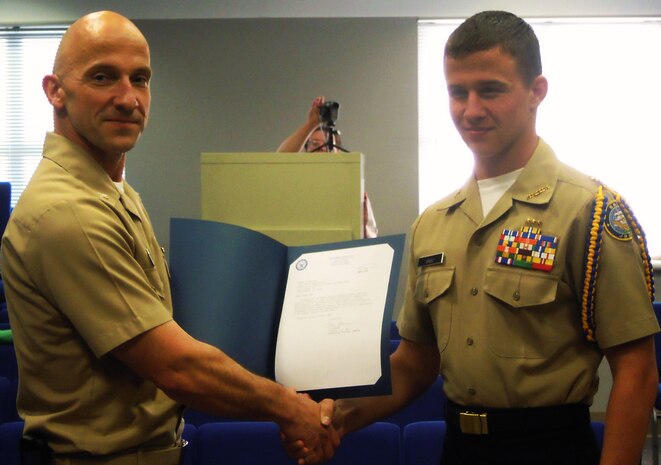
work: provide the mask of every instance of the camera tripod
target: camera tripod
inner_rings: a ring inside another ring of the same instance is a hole
[[[335,127],[334,121],[330,121],[323,123],[320,127],[324,135],[325,143],[315,148],[313,152],[320,152],[325,146],[327,152],[331,153],[337,151],[345,152],[349,152],[349,151],[336,143],[339,132]]]

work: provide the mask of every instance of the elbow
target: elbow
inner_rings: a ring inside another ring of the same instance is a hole
[[[176,401],[184,404],[188,403],[189,399],[196,394],[196,389],[200,383],[196,382],[194,375],[190,371],[185,369],[186,361],[178,361],[174,363],[167,364],[159,369],[152,372],[148,379],[155,384],[157,388],[164,392],[167,396]]]

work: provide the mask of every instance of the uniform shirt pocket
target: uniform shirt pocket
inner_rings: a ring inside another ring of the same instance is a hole
[[[558,316],[554,305],[558,290],[558,278],[550,274],[528,270],[506,269],[502,267],[492,268],[486,270],[484,292],[496,300],[495,305],[488,304],[486,315],[489,329],[489,345],[494,353],[502,357],[523,358],[547,358],[557,347],[558,339],[554,332]]]
[[[427,306],[433,323],[436,335],[438,348],[441,352],[446,348],[449,338],[452,319],[453,298],[452,293],[452,284],[455,271],[454,268],[443,268],[445,269],[425,270],[417,276],[416,282],[415,295],[415,299],[419,302]]]
[[[485,292],[499,300],[515,308],[526,307],[548,304],[555,301],[558,287],[558,279],[552,275],[537,271],[511,270],[501,267],[486,269]]]

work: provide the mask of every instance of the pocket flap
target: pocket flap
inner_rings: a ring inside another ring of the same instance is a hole
[[[454,268],[445,268],[440,270],[426,271],[418,275],[416,282],[415,296],[416,300],[422,303],[427,304],[446,292],[451,286],[455,270]]]
[[[485,292],[494,297],[513,307],[527,307],[547,304],[555,301],[558,287],[558,278],[547,273],[518,270],[513,271],[500,268],[497,269],[491,268],[486,271],[485,288]]]

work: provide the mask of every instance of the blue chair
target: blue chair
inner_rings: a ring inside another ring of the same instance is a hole
[[[282,446],[277,425],[271,422],[224,422],[220,423],[207,423],[199,428],[197,459],[199,464],[246,465],[295,465],[296,461],[287,456]],[[400,429],[396,425],[387,423],[375,423],[344,437],[342,444],[333,458],[326,463],[330,465],[400,465]]]
[[[0,182],[0,238],[2,235],[6,227],[11,211],[11,182]]]
[[[0,424],[2,424],[10,421],[10,400],[12,396],[12,392],[10,380],[5,377],[0,377]]]
[[[233,419],[227,419],[209,414],[189,408],[186,408],[183,415],[186,424],[190,424],[195,426],[199,428],[201,426],[208,423],[214,423],[230,421],[237,421]]]
[[[283,449],[279,434],[279,427],[273,422],[220,422],[218,423],[206,423],[198,428],[198,441],[196,449],[197,463],[207,465],[252,465],[256,464],[265,465],[295,465],[296,461],[288,457]]]
[[[13,344],[0,344],[0,376],[5,377],[9,379],[18,379],[18,370],[15,349]]]
[[[9,379],[5,377],[0,377],[0,424],[8,422],[18,421],[21,418],[18,416],[16,403],[18,384],[18,379]]]
[[[396,424],[381,422],[376,422],[366,427],[349,434],[343,438],[342,442],[335,456],[326,463],[330,465],[400,465],[401,447],[401,429]]]
[[[402,465],[438,465],[440,462],[447,427],[445,421],[427,421],[408,424],[404,427],[402,435]]]
[[[17,421],[21,420],[18,414],[16,401],[18,392],[18,378],[8,380],[10,383],[10,392],[8,410],[9,421]]]
[[[396,340],[401,339],[398,329],[396,325],[396,321],[392,319],[390,329],[390,339],[392,340]]]
[[[9,325],[9,316],[6,304],[6,302],[1,302],[0,305],[0,323]]]
[[[654,407],[652,413],[651,425],[652,447],[652,465],[659,465],[659,450],[658,423],[659,411],[661,411],[661,382],[657,389],[657,394]],[[654,337],[656,356],[657,369],[661,377],[661,333],[656,333]],[[658,321],[661,322],[661,302],[654,302],[653,307]]]
[[[428,421],[422,422],[412,423],[404,427],[402,435],[402,465],[439,465],[442,454],[447,427],[445,421]],[[591,424],[596,437],[599,448],[603,448],[604,423],[596,421],[592,421]]]
[[[424,394],[406,407],[392,415],[381,420],[382,421],[397,424],[401,429],[411,423],[427,421],[433,421],[444,420],[445,416],[445,407],[447,399],[443,390],[443,383],[442,379],[439,375],[436,380]]]
[[[199,433],[198,429],[193,425],[185,424],[183,434],[183,438],[187,441],[187,445],[183,450],[181,465],[193,465],[197,464],[196,449],[198,441],[198,437]]]
[[[591,424],[594,433],[597,441],[598,446],[600,450],[603,449],[604,432],[605,424],[602,422],[596,421],[592,421]]]
[[[19,450],[20,440],[22,436],[24,421],[16,421],[14,422],[10,422],[0,425],[0,456],[3,465],[21,465],[20,460],[20,454]]]

